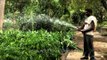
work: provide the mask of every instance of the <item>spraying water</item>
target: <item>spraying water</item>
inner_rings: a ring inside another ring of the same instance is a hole
[[[59,19],[53,20],[54,19],[50,19],[50,22],[54,22],[54,24],[58,24],[67,26],[68,27],[74,28],[75,29],[79,29],[77,27],[71,24],[64,21],[60,21]]]
[[[63,25],[69,27],[73,28],[74,29],[79,29],[77,27],[72,24],[68,23],[64,21],[60,21],[60,20],[56,18],[52,18],[44,14],[39,14],[41,15],[38,15],[36,19],[39,21],[41,21],[41,20],[45,22],[46,22],[50,21],[51,23]]]

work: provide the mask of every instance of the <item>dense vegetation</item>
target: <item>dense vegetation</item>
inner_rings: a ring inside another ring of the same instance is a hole
[[[7,31],[0,32],[0,60],[49,60],[47,59],[52,60],[59,60],[61,56],[61,53],[68,48],[70,49],[74,49],[76,48],[76,44],[69,40],[71,38],[69,37],[73,37],[69,34],[74,34],[70,32],[68,33],[66,34],[68,35],[63,35],[63,33],[61,32],[48,32],[44,30],[34,31],[29,31],[25,32],[17,30],[13,31],[15,30],[7,30],[9,31],[5,30]]]
[[[87,8],[91,8],[93,10],[93,14],[96,16],[99,21],[97,22],[101,22],[107,20],[107,15],[106,11],[107,12],[106,8],[107,4],[106,5],[106,0],[6,0],[6,6],[5,13],[7,16],[11,16],[13,18],[17,18],[15,17],[19,14],[29,17],[34,16],[34,14],[38,15],[39,14],[45,14],[51,17],[56,17],[58,18],[69,22],[72,23],[72,21],[78,23],[79,23],[83,20],[84,16],[83,18],[84,14],[84,10]],[[11,13],[13,14],[10,14]]]

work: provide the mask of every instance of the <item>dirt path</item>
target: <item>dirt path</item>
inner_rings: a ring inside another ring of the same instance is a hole
[[[96,60],[107,60],[107,57],[105,58],[104,54],[105,55],[105,53],[107,53],[107,37],[104,37],[100,35],[98,32],[96,32],[94,37],[94,50],[95,50],[95,58],[96,58]],[[77,45],[79,48],[82,49],[81,51],[80,50],[75,50],[75,51],[69,51],[62,55],[62,58],[61,58],[62,60],[80,60],[81,57],[82,57],[82,52],[83,52],[83,41],[82,38],[83,38],[82,34],[80,32],[76,32],[75,39],[74,39],[74,42],[76,42],[77,43]],[[107,55],[106,56],[107,56]]]

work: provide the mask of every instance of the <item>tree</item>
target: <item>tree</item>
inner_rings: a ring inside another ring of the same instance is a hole
[[[101,2],[106,10],[107,10],[107,0],[101,0]]]
[[[4,15],[4,10],[5,4],[5,0],[0,0],[0,30],[2,30],[3,23]]]

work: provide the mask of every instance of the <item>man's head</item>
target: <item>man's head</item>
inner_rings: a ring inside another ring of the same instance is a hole
[[[92,15],[92,10],[90,9],[85,9],[85,13],[87,17],[88,16]]]

